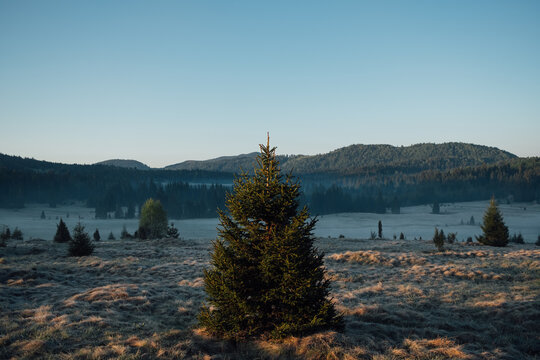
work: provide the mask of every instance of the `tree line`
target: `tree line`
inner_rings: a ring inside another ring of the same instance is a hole
[[[17,158],[0,155],[0,208],[21,208],[27,203],[48,203],[51,207],[71,201],[83,201],[89,207],[96,207],[96,217],[101,218],[115,217],[130,218],[137,216],[137,210],[146,199],[151,197],[160,200],[171,218],[215,217],[217,208],[223,208],[225,197],[233,178],[233,174],[195,170],[138,170],[99,165],[64,165]],[[454,202],[483,200],[494,196],[499,199],[507,198],[517,201],[540,201],[540,158],[518,158],[494,164],[445,170],[424,170],[419,172],[406,168],[384,165],[352,170],[350,174],[336,174],[324,173],[299,175],[303,190],[301,202],[309,206],[314,214],[324,214],[340,212],[368,212],[383,213],[389,211],[399,213],[400,207],[438,202]]]

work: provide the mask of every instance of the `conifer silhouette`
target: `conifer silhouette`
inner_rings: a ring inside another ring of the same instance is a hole
[[[495,199],[492,198],[489,206],[484,215],[481,227],[483,234],[476,237],[479,242],[485,245],[503,247],[507,245],[509,241],[509,233],[508,228],[505,224],[502,215],[497,206]]]
[[[293,334],[303,334],[321,329],[341,327],[342,320],[329,298],[329,282],[324,278],[323,255],[313,245],[313,230],[317,220],[311,218],[306,207],[299,209],[300,184],[289,176],[282,177],[274,148],[270,148],[268,139],[267,146],[260,145],[261,153],[258,158],[254,176],[243,173],[235,179],[232,193],[228,194],[226,202],[228,212],[219,211],[220,223],[218,239],[214,243],[210,269],[204,271],[204,280],[208,305],[204,305],[198,318],[208,333],[230,339],[236,339],[264,334],[277,338]]]

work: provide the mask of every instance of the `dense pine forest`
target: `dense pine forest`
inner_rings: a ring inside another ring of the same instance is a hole
[[[284,170],[296,176],[302,185],[303,193],[301,201],[309,206],[313,214],[324,214],[340,212],[399,212],[402,206],[488,199],[492,196],[510,201],[540,201],[540,158],[520,158],[498,149],[469,144],[450,143],[446,144],[421,144],[408,147],[394,147],[387,145],[355,145],[336,150],[327,154],[311,156],[278,156]],[[0,154],[0,208],[20,208],[29,203],[48,203],[52,207],[64,203],[78,201],[96,209],[96,218],[117,217],[136,217],[136,211],[147,198],[152,197],[161,200],[170,218],[216,217],[216,208],[223,208],[225,196],[236,173],[253,168],[254,155],[250,154],[233,157],[225,157],[207,161],[182,163],[162,169],[152,169],[142,166],[138,169],[99,164],[93,165],[67,165]]]

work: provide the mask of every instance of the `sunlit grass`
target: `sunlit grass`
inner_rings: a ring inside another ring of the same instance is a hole
[[[331,296],[346,319],[343,333],[331,331],[277,341],[253,340],[240,343],[230,343],[208,337],[197,325],[198,310],[205,297],[201,271],[207,266],[209,241],[163,240],[153,242],[125,241],[101,241],[92,257],[67,258],[65,245],[42,241],[12,242],[0,251],[0,358],[125,359],[152,358],[233,359],[274,358],[303,359],[486,359],[509,358],[532,359],[540,353],[540,250],[531,244],[513,245],[503,249],[461,244],[447,245],[447,252],[438,252],[430,241],[406,241],[333,239],[317,240],[317,246],[326,253],[327,277],[332,281]]]

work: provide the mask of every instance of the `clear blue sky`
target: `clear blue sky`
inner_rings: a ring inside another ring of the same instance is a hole
[[[190,159],[201,159],[257,151],[268,131],[280,154],[316,154],[355,143],[405,145],[423,142],[461,141],[499,147],[521,156],[540,156],[540,1],[444,1],[201,1],[53,1],[0,0],[0,152],[66,163],[91,163],[111,158],[131,158],[158,167]]]

